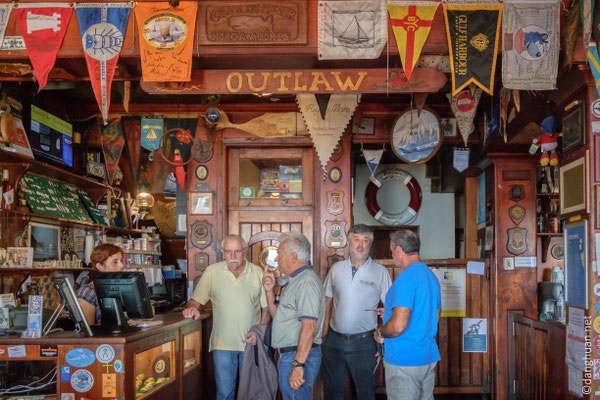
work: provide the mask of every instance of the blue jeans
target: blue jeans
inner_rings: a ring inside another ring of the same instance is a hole
[[[235,400],[235,395],[236,381],[241,372],[243,356],[244,352],[240,351],[212,350],[215,371],[216,393],[216,400]]]
[[[281,353],[278,363],[279,386],[283,400],[310,400],[312,397],[312,389],[314,381],[319,371],[322,355],[320,346],[311,349],[305,363],[303,378],[306,382],[297,390],[292,389],[289,382],[289,378],[292,371],[292,363],[296,356],[296,352]]]

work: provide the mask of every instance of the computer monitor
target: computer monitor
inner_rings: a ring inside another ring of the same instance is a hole
[[[54,282],[55,287],[59,295],[62,304],[65,306],[67,314],[71,320],[75,323],[76,331],[79,332],[84,328],[86,333],[92,338],[93,334],[77,299],[76,295],[69,279],[65,277],[55,277]]]
[[[102,328],[114,333],[140,329],[138,328],[129,326],[127,322],[127,318],[152,318],[154,315],[150,299],[150,294],[144,276],[142,272],[107,272],[95,274],[94,285],[100,305],[102,314]]]

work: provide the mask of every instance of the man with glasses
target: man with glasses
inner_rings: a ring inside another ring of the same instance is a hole
[[[263,272],[260,267],[245,260],[248,245],[240,235],[228,235],[222,240],[221,249],[224,260],[209,266],[201,277],[187,306],[183,311],[184,318],[200,318],[200,308],[211,299],[213,307],[213,329],[211,335],[209,349],[213,354],[217,395],[217,400],[234,400],[236,381],[241,371],[245,337],[252,326],[258,324],[267,324],[270,320],[265,293],[262,283]]]

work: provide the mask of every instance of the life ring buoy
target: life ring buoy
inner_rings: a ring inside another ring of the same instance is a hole
[[[406,171],[396,168],[384,170],[371,177],[365,192],[365,202],[368,210],[373,217],[382,224],[394,226],[401,225],[405,225],[411,222],[416,218],[422,202],[422,192],[418,181]],[[410,201],[408,207],[399,213],[395,214],[390,214],[383,211],[377,201],[377,192],[385,183],[398,180],[408,187],[410,194]]]

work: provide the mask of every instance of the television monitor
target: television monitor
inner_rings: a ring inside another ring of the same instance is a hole
[[[75,324],[77,332],[81,332],[83,327],[88,336],[92,337],[93,335],[92,331],[87,321],[78,301],[70,280],[66,277],[55,277],[54,282],[55,287],[59,295],[61,302],[65,307],[68,316]]]
[[[30,222],[28,228],[28,247],[33,247],[33,261],[43,261],[60,260],[60,226]]]
[[[152,318],[154,314],[150,300],[150,295],[149,290],[142,272],[105,272],[96,274],[94,280],[94,285],[101,308],[102,316],[102,328],[114,333],[137,329],[136,327],[130,327],[127,323],[127,318]]]
[[[30,145],[34,154],[68,166],[73,168],[73,152],[72,148],[73,136],[73,129],[71,124],[49,113],[34,105],[31,105],[31,118],[30,133],[29,137]]]

